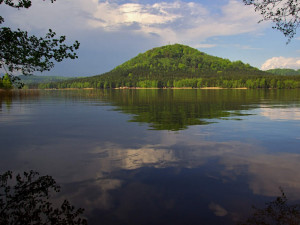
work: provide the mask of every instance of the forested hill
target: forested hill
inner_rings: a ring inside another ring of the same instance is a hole
[[[293,76],[300,75],[300,69],[297,70],[285,68],[279,68],[277,69],[272,69],[265,71],[276,75],[290,76]]]
[[[208,55],[193,48],[179,44],[169,45],[152,49],[144,53],[139,55],[117,67],[107,75],[135,76],[154,79],[171,78],[197,77],[206,75],[206,76],[231,72],[242,72],[246,74],[261,73],[258,69],[252,67],[248,64],[245,64],[240,61],[232,62],[230,60]]]
[[[177,44],[155,48],[138,55],[130,60],[118,66],[110,72],[100,75],[56,83],[45,84],[38,87],[43,88],[104,88],[127,87],[207,87],[211,86],[230,87],[267,87],[265,77],[270,76],[270,74],[244,63],[240,61],[232,61],[206,54],[188,46]],[[277,80],[271,82],[277,84]],[[274,78],[272,74],[270,80]],[[247,79],[250,79],[247,84]]]
[[[204,76],[229,75],[237,74],[241,75],[258,74],[262,74],[263,72],[247,64],[242,63],[241,61],[231,62],[230,60],[212,56],[209,55],[190,47],[178,44],[174,44],[156,48],[147,51],[118,66],[110,72],[102,75],[102,77],[109,81],[120,80],[124,81],[147,80],[153,80],[166,81],[187,78],[199,78]]]

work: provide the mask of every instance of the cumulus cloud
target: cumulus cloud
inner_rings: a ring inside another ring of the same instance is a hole
[[[261,67],[262,70],[265,70],[279,68],[287,68],[296,69],[300,69],[300,59],[299,57],[295,58],[286,58],[281,56],[279,57],[274,57],[267,60],[265,62]]]
[[[119,29],[123,26],[127,26],[133,23],[139,23],[138,31],[146,34],[153,33],[157,34],[166,41],[176,42],[187,41],[204,40],[209,37],[216,36],[223,36],[232,35],[256,31],[258,29],[257,20],[257,16],[251,8],[245,7],[242,3],[235,0],[230,0],[227,5],[221,7],[221,14],[213,14],[201,4],[194,2],[184,2],[180,1],[170,2],[163,2],[145,5],[136,3],[128,3],[120,5],[113,3],[106,2],[97,4],[97,9],[93,13],[93,18],[98,20],[90,20],[89,24],[94,27],[101,27],[110,30],[114,30]]]
[[[181,1],[167,2],[159,2],[151,4],[146,4],[129,2],[121,4],[113,1],[100,2],[97,0],[67,0],[65,1],[59,1],[53,4],[38,1],[34,1],[31,9],[16,12],[16,10],[7,10],[2,13],[13,24],[30,29],[42,30],[46,27],[52,27],[62,31],[82,31],[95,30],[99,29],[103,32],[113,32],[121,30],[133,31],[150,36],[154,34],[158,35],[162,41],[173,42],[186,42],[198,44],[207,38],[214,36],[225,36],[257,31],[262,26],[257,24],[258,16],[251,7],[244,6],[240,1],[234,0],[230,0],[226,5],[220,6],[219,13],[212,13],[208,7],[196,2],[185,2]]]
[[[257,24],[260,17],[251,7],[243,5],[240,0],[225,0],[223,5],[208,4],[208,2],[191,0],[187,1],[180,0],[141,2],[133,0],[126,1],[110,0],[71,0],[57,1],[52,4],[48,1],[33,0],[32,8],[16,10],[2,4],[0,8],[0,13],[5,19],[5,26],[27,30],[32,34],[43,37],[49,28],[53,29],[59,35],[66,35],[70,44],[77,39],[81,44],[76,62],[65,61],[59,64],[51,71],[51,75],[93,75],[108,71],[139,53],[160,45],[179,43],[188,45],[198,48],[211,48],[217,46],[222,46],[218,41],[220,37],[250,33],[255,36],[265,27],[267,23]],[[215,36],[216,43],[207,40]]]

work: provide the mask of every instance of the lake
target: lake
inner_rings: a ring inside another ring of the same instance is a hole
[[[9,94],[0,93],[0,172],[11,170],[18,172],[33,170],[39,171],[41,175],[51,175],[62,187],[61,192],[53,197],[58,201],[67,198],[74,206],[84,208],[89,224],[140,224],[235,224],[246,219],[251,213],[252,204],[259,207],[279,196],[281,186],[291,203],[300,203],[300,90],[202,90],[198,89],[178,90],[167,89],[141,90],[126,90],[84,90],[14,91]]]

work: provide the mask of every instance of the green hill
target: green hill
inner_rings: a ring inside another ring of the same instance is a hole
[[[242,74],[246,75],[253,74],[262,74],[263,72],[247,64],[242,63],[241,61],[231,62],[230,60],[208,55],[193,48],[178,44],[174,44],[156,48],[147,51],[116,67],[116,68],[109,72],[99,76],[95,76],[94,79],[100,78],[109,82],[122,82],[123,85],[128,86],[126,84],[134,82],[147,80],[165,82],[189,78],[211,77],[212,76]]]
[[[144,53],[139,55],[117,67],[106,75],[111,76],[137,76],[140,78],[162,79],[187,78],[203,76],[209,76],[224,73],[242,71],[245,73],[256,73],[261,72],[256,68],[252,67],[248,64],[245,64],[240,61],[232,62],[230,60],[208,55],[193,48],[179,44],[169,45],[152,49]]]
[[[279,68],[275,69],[271,69],[266,71],[266,72],[277,75],[291,76],[300,75],[300,69],[297,70],[285,68]]]
[[[43,88],[98,88],[133,87],[153,88],[172,87],[210,87],[215,86],[233,88],[241,87],[262,88],[268,87],[267,86],[265,77],[270,74],[244,63],[240,61],[232,61],[206,54],[188,46],[177,44],[155,48],[140,54],[126,62],[118,66],[109,72],[100,75],[63,82],[43,84],[38,87]],[[277,85],[277,81],[272,82],[273,88]]]

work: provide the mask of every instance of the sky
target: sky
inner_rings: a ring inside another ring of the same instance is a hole
[[[240,60],[253,66],[263,70],[275,68],[287,68],[300,69],[300,30],[290,43],[286,44],[287,40],[282,33],[272,28],[272,22],[257,23],[262,17],[253,7],[244,5],[242,0],[152,0],[58,0],[53,4],[48,0],[33,0],[31,8],[17,10],[1,4],[0,13],[5,20],[4,26],[8,26],[15,29],[20,28],[26,30],[31,34],[39,36],[44,36],[50,28],[59,35],[66,35],[68,44],[72,44],[77,39],[81,44],[78,53],[79,58],[75,60],[66,60],[60,63],[56,63],[52,71],[35,74],[40,75],[71,76],[89,76],[101,74],[110,70],[137,55],[155,47],[178,43],[190,46],[208,54],[228,59],[232,61]]]

